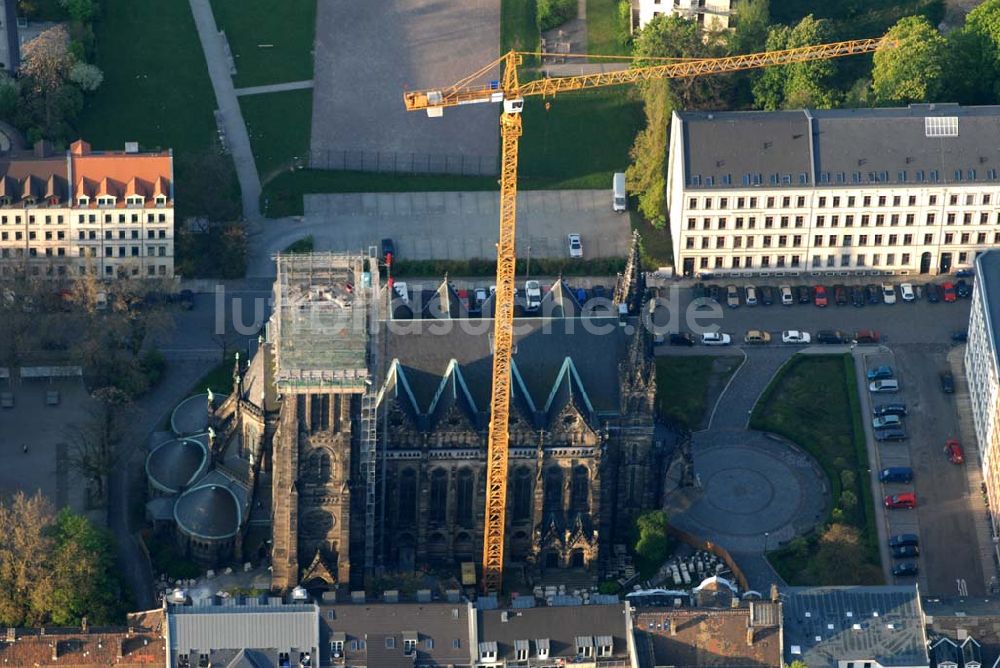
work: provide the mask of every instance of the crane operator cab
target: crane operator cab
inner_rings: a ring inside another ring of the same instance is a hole
[[[524,98],[515,98],[503,101],[504,108],[504,112],[510,114],[519,114],[523,111],[524,103]]]

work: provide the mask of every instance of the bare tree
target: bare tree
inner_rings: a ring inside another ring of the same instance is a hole
[[[107,488],[107,479],[119,459],[119,449],[128,421],[134,414],[134,406],[129,396],[123,390],[109,386],[94,391],[91,396],[98,405],[84,425],[74,425],[69,435],[68,463],[87,481],[97,502],[103,501]]]
[[[64,25],[59,24],[42,32],[35,38],[22,46],[22,60],[20,70],[21,74],[29,79],[35,92],[44,96],[47,126],[51,121],[52,95],[63,85],[74,62],[73,56],[69,49],[69,33]]]

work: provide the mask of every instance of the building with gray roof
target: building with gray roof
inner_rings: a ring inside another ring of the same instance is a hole
[[[845,666],[868,664],[869,668],[923,668],[929,666],[928,647],[919,593],[916,586],[856,586],[852,587],[790,587],[782,590],[784,662],[802,661],[810,668],[841,668]]]
[[[996,412],[997,401],[1000,397],[1000,252],[992,251],[980,255],[976,261],[976,276],[971,303],[967,345],[964,360],[976,437],[975,452],[967,445],[966,459],[980,465],[991,517],[992,545],[985,545],[985,538],[979,540],[985,553],[982,557],[983,563],[991,563],[1000,558],[1000,455],[997,444],[997,431],[1000,427]]]
[[[944,273],[971,265],[977,252],[1000,244],[994,230],[1000,193],[1000,146],[992,139],[1000,130],[1000,107],[963,107],[953,104],[924,104],[902,108],[729,112],[674,112],[671,123],[667,195],[676,265],[686,276],[701,273],[748,274],[777,271]]]
[[[286,604],[278,597],[241,599],[233,598],[219,600],[209,599],[198,605],[166,605],[167,668],[194,668],[198,666],[211,666],[267,668],[310,668],[320,665],[320,639],[318,606],[310,603]]]

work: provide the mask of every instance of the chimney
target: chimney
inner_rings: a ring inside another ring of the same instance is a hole
[[[770,590],[770,599],[773,603],[777,603],[779,600],[779,590],[777,585],[772,583]]]
[[[119,660],[123,658],[126,654],[126,650],[125,645],[128,639],[121,639],[117,645],[117,650],[116,655]]]
[[[53,661],[57,661],[59,657],[58,641],[50,642],[50,647],[52,651],[51,653],[51,657]]]
[[[81,139],[79,139],[70,144],[70,152],[74,155],[86,155],[90,153],[91,147],[88,143]]]
[[[11,643],[16,642],[17,638],[16,627],[10,626],[12,627],[7,627],[6,632],[6,642]]]
[[[740,604],[740,600],[736,597],[734,596],[730,601],[730,607],[733,609],[739,608]]]
[[[86,616],[81,617],[81,625],[82,633],[86,634],[89,632],[89,628],[88,621]]]
[[[46,631],[44,626],[42,626],[41,628],[40,626],[39,634],[40,636],[44,636]]]
[[[670,635],[672,636],[676,636],[677,632],[677,625],[676,620],[669,620]]]
[[[746,642],[747,640],[747,646],[753,646],[754,642],[754,629],[751,625],[747,629]]]

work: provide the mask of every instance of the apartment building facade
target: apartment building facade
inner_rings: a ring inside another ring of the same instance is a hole
[[[957,105],[912,105],[908,108],[777,112],[675,112],[672,117],[667,176],[667,202],[676,270],[684,275],[853,274],[938,274],[972,266],[978,253],[1000,245],[1000,147],[992,139],[1000,130],[1000,107],[961,107]]]
[[[129,277],[170,278],[174,275],[174,214],[173,161],[171,152],[140,153],[136,144],[128,144],[123,152],[94,152],[84,140],[78,140],[63,154],[55,154],[39,143],[32,153],[0,158],[0,280],[24,276],[68,279],[91,275],[102,280]]]
[[[730,28],[730,18],[733,0],[637,0],[638,11],[633,13],[638,16],[638,27],[642,28],[656,16],[672,14],[684,18],[696,21],[702,29],[711,30],[721,30]]]
[[[973,292],[965,360],[965,365],[982,475],[986,488],[996,558],[1000,559],[1000,427],[1000,354],[1000,339],[996,338],[1000,330],[1000,250],[979,255],[975,264],[977,276]]]

